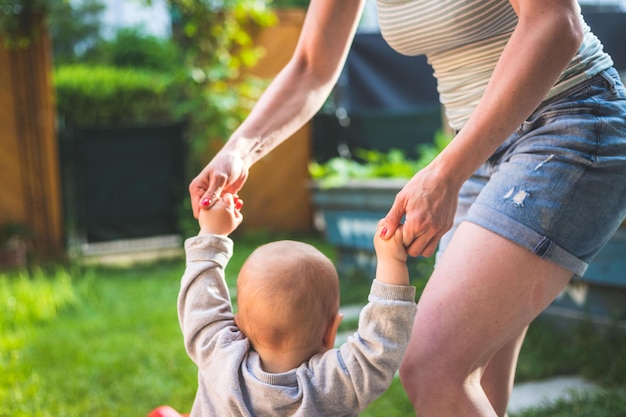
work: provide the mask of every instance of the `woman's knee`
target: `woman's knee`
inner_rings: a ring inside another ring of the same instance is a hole
[[[418,415],[430,416],[443,415],[459,415],[458,410],[464,409],[470,404],[473,391],[480,390],[480,383],[471,383],[475,378],[471,375],[461,370],[469,368],[460,366],[452,366],[450,361],[446,360],[446,352],[435,356],[422,352],[411,352],[407,355],[400,369],[400,380],[407,395]],[[450,410],[443,410],[448,406]]]
[[[433,392],[438,392],[442,389],[455,389],[454,387],[463,385],[469,376],[469,367],[467,363],[462,364],[458,355],[446,346],[440,346],[433,344],[415,343],[407,351],[399,372],[401,381],[409,396],[424,394],[426,396]]]

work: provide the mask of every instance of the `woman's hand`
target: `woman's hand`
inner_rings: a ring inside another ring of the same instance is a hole
[[[244,163],[243,159],[235,153],[225,150],[221,150],[209,163],[192,181],[189,186],[189,190],[194,218],[198,218],[200,210],[209,208],[225,193],[236,194],[241,188],[245,182],[248,176],[248,169]]]
[[[387,232],[384,237],[388,238],[394,235],[404,216],[405,220],[402,227],[403,243],[409,255],[414,257],[419,256],[427,257],[433,255],[440,239],[452,226],[457,205],[458,195],[461,183],[452,181],[447,177],[438,173],[432,164],[415,174],[397,195],[391,208],[385,218],[385,225]]]

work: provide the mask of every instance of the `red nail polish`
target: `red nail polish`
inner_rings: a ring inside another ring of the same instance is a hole
[[[385,237],[385,234],[386,236],[388,230],[386,229],[388,228],[384,227],[383,228],[380,234],[381,237]]]
[[[201,200],[200,204],[203,206],[207,207],[208,206],[211,204],[211,200],[207,198],[206,198],[202,200]]]
[[[235,207],[238,211],[239,210],[242,208],[243,204],[243,200],[242,200],[238,198],[235,201]]]

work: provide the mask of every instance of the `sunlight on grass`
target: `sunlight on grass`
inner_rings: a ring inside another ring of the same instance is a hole
[[[32,322],[53,319],[60,310],[76,303],[77,299],[72,283],[71,274],[68,270],[60,267],[50,271],[37,269],[32,272],[22,271],[16,271],[12,273],[5,273],[0,275],[0,310],[2,314],[0,318],[0,330],[4,330],[9,324],[18,326]]]
[[[65,266],[0,274],[0,417],[94,417],[125,416],[142,417],[158,405],[167,404],[183,412],[190,411],[197,384],[196,369],[185,353],[176,312],[176,300],[185,261],[180,259],[122,268]],[[521,353],[518,380],[539,379],[566,373],[578,373],[602,385],[607,389],[593,397],[576,398],[572,403],[560,403],[553,408],[516,417],[554,416],[595,417],[626,415],[626,354],[626,333],[616,331],[599,331],[585,322],[571,333],[542,321],[532,325]],[[414,415],[399,380],[395,379],[390,389],[360,415],[366,417],[389,417]],[[239,268],[251,251],[260,244],[282,237],[261,234],[250,237],[235,236],[235,255],[227,269],[228,286],[234,287]],[[371,277],[342,277],[342,303],[364,303]],[[314,236],[311,241],[333,259],[333,248]],[[421,287],[426,281],[420,278],[416,284]],[[356,321],[345,324],[355,327]]]
[[[128,268],[68,269],[65,274],[57,273],[41,284],[38,279],[31,280],[37,288],[45,288],[37,294],[59,291],[53,300],[69,300],[54,318],[46,312],[46,320],[42,320],[40,310],[32,308],[37,313],[13,315],[7,330],[0,335],[0,401],[0,416],[109,416],[114,408],[116,415],[143,416],[152,408],[163,403],[178,405],[182,409],[190,408],[196,382],[194,366],[185,354],[176,315],[176,297],[184,264],[180,261]],[[16,298],[13,288],[25,288],[27,277],[9,278],[10,285],[5,282],[2,303],[12,303],[11,298]]]
[[[398,378],[395,378],[390,387],[383,395],[376,400],[365,410],[358,416],[362,417],[408,417],[415,416],[415,412]]]

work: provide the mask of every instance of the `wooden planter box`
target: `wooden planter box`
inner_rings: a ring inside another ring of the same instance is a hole
[[[552,304],[550,312],[565,317],[579,318],[607,323],[616,322],[626,323],[626,229],[622,226],[595,258],[582,278],[575,278]]]
[[[405,183],[406,179],[376,179],[372,180],[354,180],[340,187],[325,189],[316,184],[312,185],[312,197],[314,209],[314,222],[315,228],[324,234],[330,243],[337,248],[339,257],[338,262],[338,269],[343,272],[357,272],[370,275],[373,279],[375,273],[376,259],[372,240],[377,227],[378,220],[384,217],[393,203],[395,196]]]

